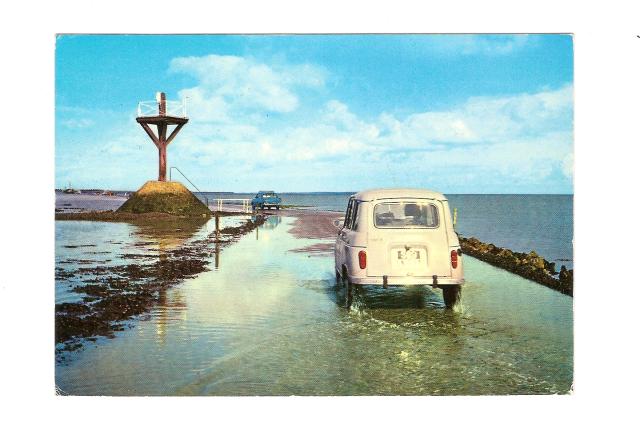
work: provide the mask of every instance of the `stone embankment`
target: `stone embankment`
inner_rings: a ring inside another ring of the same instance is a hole
[[[573,297],[573,269],[569,270],[563,265],[558,272],[554,263],[548,261],[540,256],[534,251],[527,253],[516,252],[490,244],[484,243],[473,237],[468,238],[460,237],[460,242],[463,253],[467,254],[497,267],[504,269]]]

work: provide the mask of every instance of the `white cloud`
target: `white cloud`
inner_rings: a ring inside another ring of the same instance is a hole
[[[417,112],[402,119],[385,112],[373,119],[366,120],[356,114],[343,102],[334,99],[327,102],[315,112],[305,116],[303,121],[280,121],[276,127],[259,121],[246,122],[249,115],[229,116],[227,123],[193,124],[180,141],[183,159],[203,165],[216,165],[217,170],[233,174],[240,170],[252,173],[271,168],[279,170],[275,177],[289,176],[288,183],[297,183],[293,177],[306,175],[311,171],[330,171],[344,173],[345,184],[354,179],[364,179],[368,176],[384,174],[397,177],[400,183],[410,183],[417,171],[419,176],[459,176],[461,180],[474,183],[493,182],[494,188],[503,184],[544,182],[556,169],[570,178],[567,156],[572,152],[572,86],[566,86],[559,89],[497,97],[475,97],[456,107],[445,110]]]
[[[324,84],[325,74],[323,70],[308,64],[296,65],[285,64],[275,65],[267,65],[250,58],[231,56],[209,55],[201,57],[184,57],[174,58],[170,64],[170,71],[189,74],[198,79],[198,86],[180,91],[180,97],[189,97],[190,115],[201,120],[214,121],[225,121],[229,119],[229,114],[247,113],[247,111],[258,110],[281,113],[293,112],[299,105],[299,99],[295,92],[298,87],[320,87]]]
[[[428,112],[411,115],[402,124],[402,131],[405,136],[409,136],[411,146],[433,143],[486,143],[497,142],[542,134],[554,131],[571,129],[573,109],[572,86],[567,86],[557,90],[540,92],[533,94],[521,94],[502,97],[476,97],[470,99],[460,107],[444,111]],[[390,118],[384,118],[388,122]]]
[[[570,85],[558,89],[504,96],[475,97],[454,108],[417,112],[401,119],[385,112],[372,120],[365,120],[350,110],[347,104],[337,99],[330,100],[314,112],[305,111],[304,120],[281,121],[274,124],[267,114],[292,112],[298,108],[303,91],[324,85],[325,72],[311,65],[263,64],[251,58],[211,55],[203,57],[174,58],[171,62],[170,71],[187,73],[197,78],[197,86],[182,90],[180,96],[189,96],[190,114],[193,119],[189,132],[182,136],[185,152],[202,162],[213,161],[245,162],[255,167],[273,165],[284,160],[291,162],[307,162],[322,161],[349,162],[352,157],[377,161],[389,157],[416,157],[415,152],[439,153],[452,152],[462,160],[470,152],[466,168],[472,163],[492,165],[493,169],[506,171],[506,164],[519,164],[517,157],[545,159],[551,164],[562,162],[564,152],[555,160],[537,152],[535,147],[552,140],[564,147],[571,146],[573,91]],[[459,43],[497,49],[516,49],[527,37],[499,38],[470,38],[453,38]],[[551,174],[546,163],[533,168],[521,166],[510,169],[510,173]],[[560,142],[549,135],[563,133],[569,137]],[[460,150],[455,146],[470,146]],[[496,144],[500,149],[488,148]]]

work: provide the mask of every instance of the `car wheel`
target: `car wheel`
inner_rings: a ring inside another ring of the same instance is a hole
[[[349,282],[347,272],[345,267],[344,266],[341,273],[340,274],[341,280],[341,284],[344,288]]]
[[[351,306],[353,301],[353,285],[347,278],[346,283],[346,308],[350,309]]]
[[[349,279],[348,272],[347,274],[346,268],[343,268],[343,273],[342,271],[341,279],[343,287],[346,287],[346,308],[350,308],[352,304],[353,298],[353,285]]]
[[[460,297],[461,285],[452,285],[450,286],[442,286],[443,293],[443,297],[445,304],[445,308],[453,308],[459,301]]]

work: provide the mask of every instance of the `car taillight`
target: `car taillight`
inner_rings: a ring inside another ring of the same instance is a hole
[[[360,269],[365,269],[366,267],[366,252],[364,251],[359,251],[358,256],[359,261],[359,265]]]
[[[458,262],[458,254],[456,250],[452,250],[451,253],[451,265],[453,269],[457,268]]]

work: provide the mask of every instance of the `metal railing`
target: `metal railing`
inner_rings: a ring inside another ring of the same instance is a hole
[[[215,199],[217,203],[216,202],[218,212],[222,211],[222,207],[224,202],[242,202],[242,212],[246,213],[250,213],[251,212],[251,208],[250,203],[251,199],[246,199],[234,198],[236,199],[228,198],[217,198],[219,199]]]
[[[203,191],[198,188],[178,167],[172,166],[169,169],[169,180],[172,181],[172,170],[174,169],[178,171],[199,193],[203,194]],[[203,195],[204,199],[205,199],[207,208],[209,209],[209,202],[207,197]]]
[[[186,102],[186,98],[181,101],[166,101],[166,111],[165,115],[168,116],[187,118]],[[156,101],[142,101],[138,103],[137,113],[138,117],[155,116],[159,116],[159,103]]]

